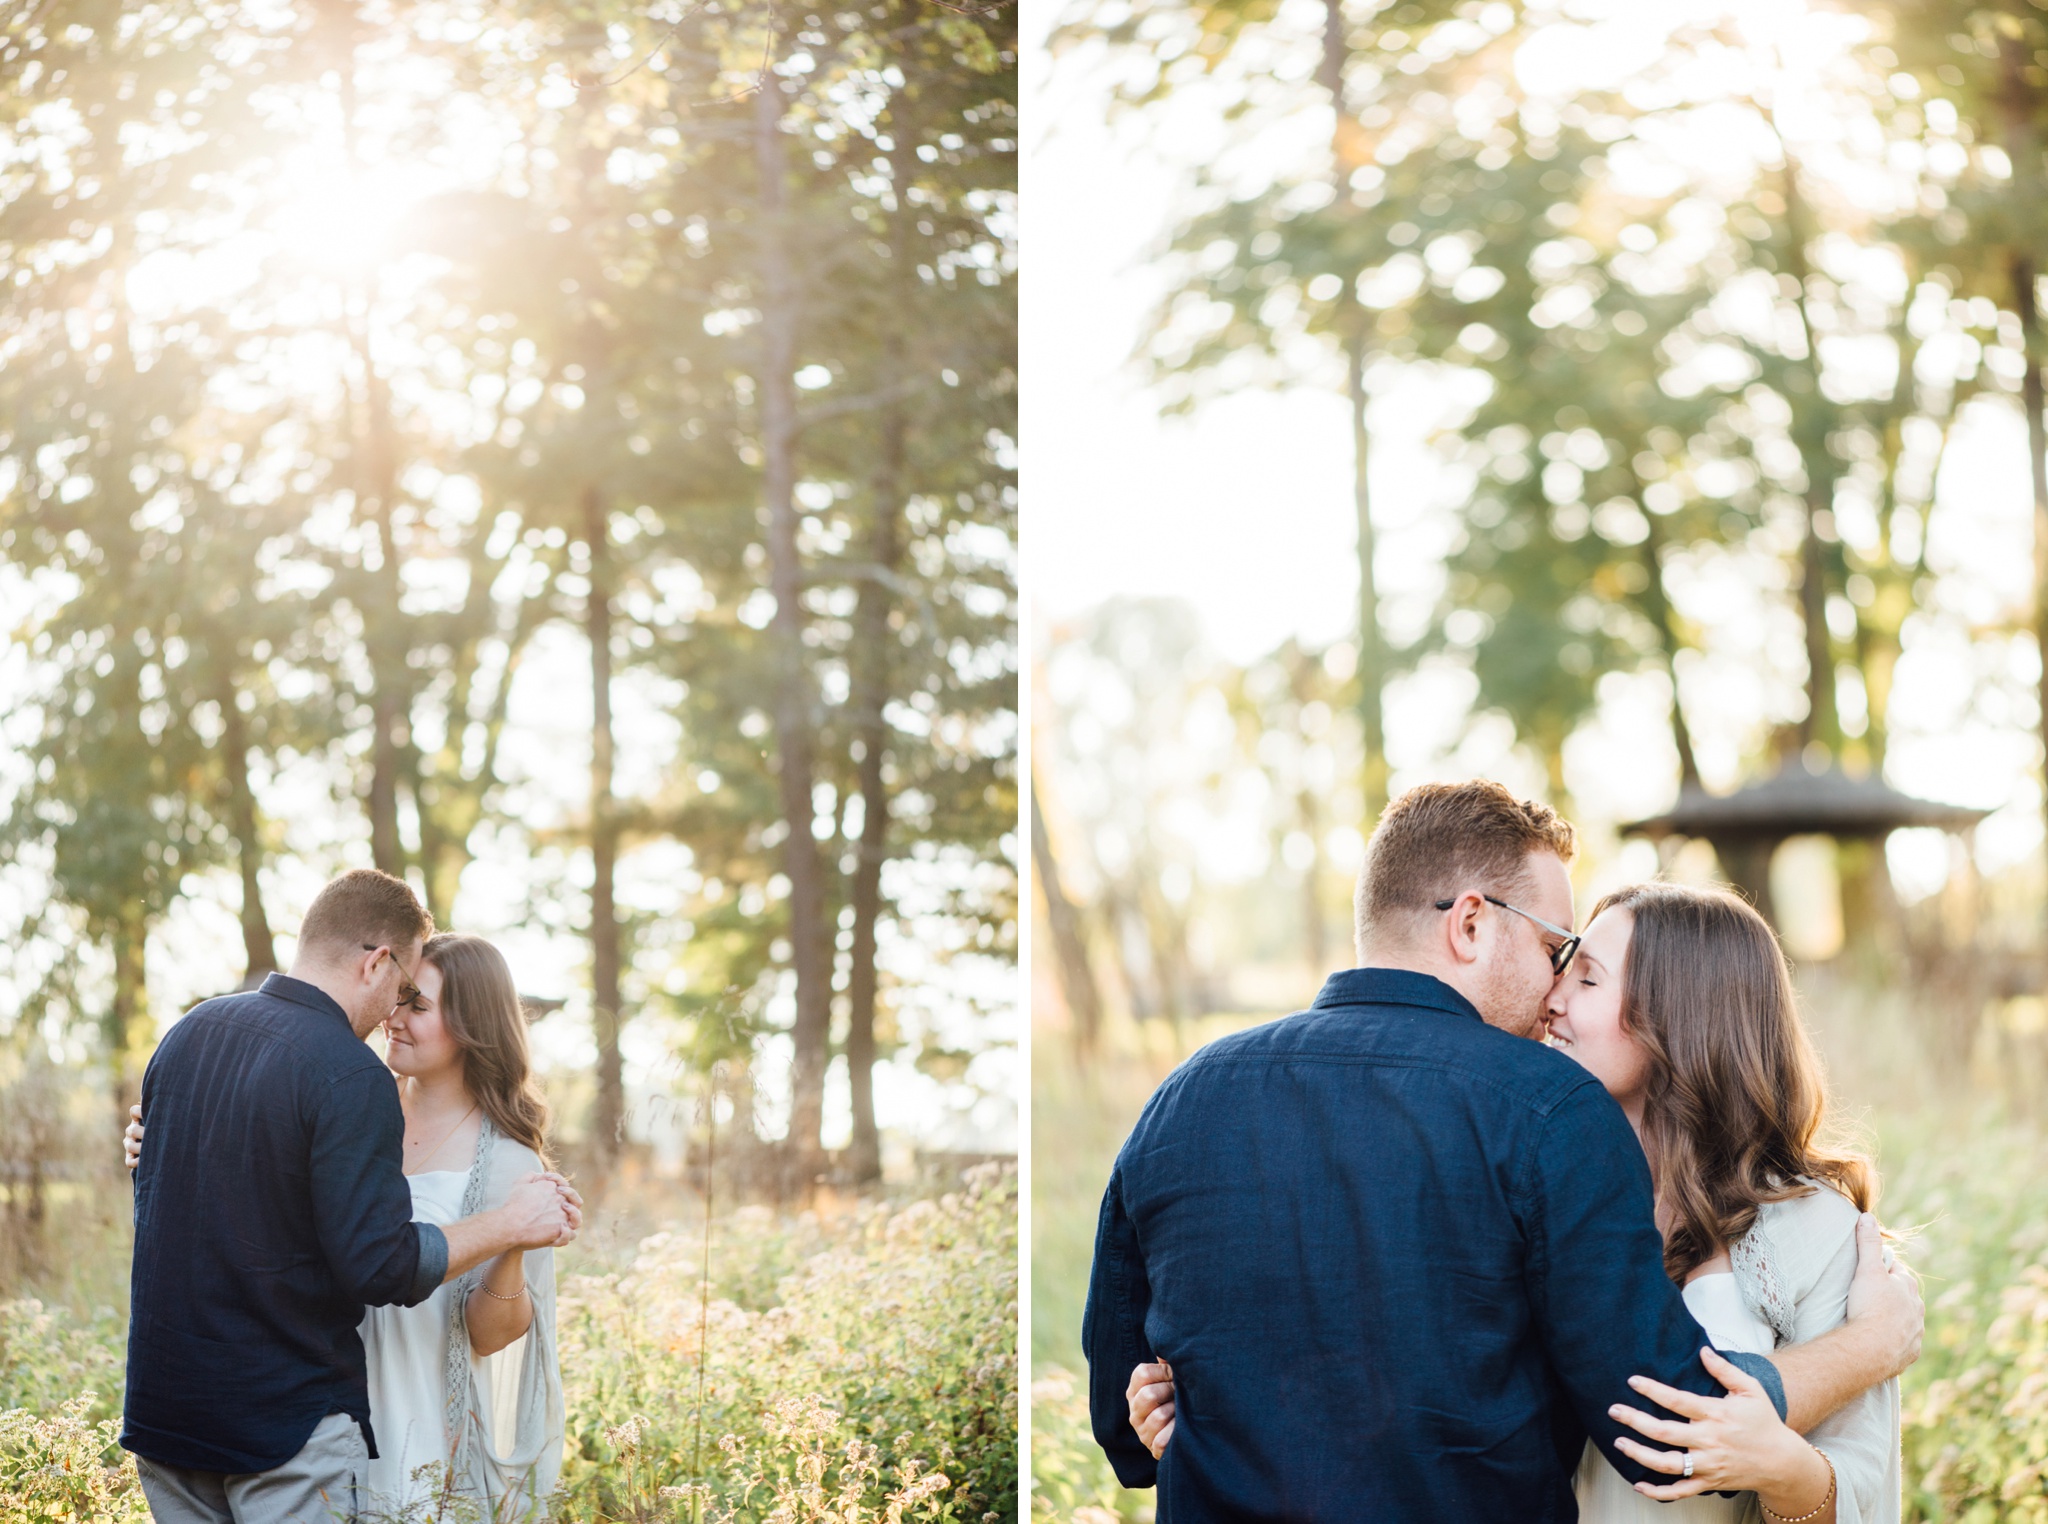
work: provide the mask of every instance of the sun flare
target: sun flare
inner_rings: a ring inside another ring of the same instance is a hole
[[[357,274],[373,268],[396,253],[397,236],[409,212],[429,193],[419,173],[396,167],[380,167],[332,177],[307,176],[265,221],[276,250],[294,262],[337,275]]]

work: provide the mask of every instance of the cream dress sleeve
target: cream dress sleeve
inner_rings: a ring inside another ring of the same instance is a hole
[[[1855,1229],[1859,1213],[1853,1203],[1827,1185],[1806,1182],[1815,1187],[1804,1196],[1762,1206],[1755,1226],[1730,1253],[1745,1301],[1774,1328],[1780,1347],[1817,1338],[1845,1322],[1847,1297],[1857,1260]],[[1834,1464],[1838,1483],[1837,1524],[1899,1524],[1902,1511],[1901,1402],[1896,1377],[1862,1393],[1806,1435]]]
[[[561,1470],[565,1415],[556,1344],[554,1250],[526,1250],[523,1259],[524,1278],[533,1306],[533,1320],[525,1335],[494,1355],[478,1358],[470,1347],[465,1315],[469,1293],[482,1279],[484,1266],[468,1272],[454,1286],[447,1358],[447,1420],[452,1462],[460,1494],[487,1504],[486,1517],[504,1524],[542,1519]],[[487,1123],[465,1196],[463,1216],[501,1205],[519,1179],[544,1167],[534,1151],[498,1134]]]

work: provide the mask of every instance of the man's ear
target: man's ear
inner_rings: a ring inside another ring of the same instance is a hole
[[[1468,892],[1459,896],[1451,909],[1443,914],[1443,935],[1449,955],[1458,963],[1469,964],[1477,962],[1480,956],[1484,933],[1478,921],[1486,903],[1477,892]]]

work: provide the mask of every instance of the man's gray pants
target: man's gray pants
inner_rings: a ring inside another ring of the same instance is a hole
[[[157,1463],[138,1456],[136,1465],[155,1524],[358,1524],[366,1500],[368,1472],[367,1447],[356,1420],[344,1414],[332,1414],[323,1419],[293,1459],[269,1471],[233,1474],[194,1470]]]

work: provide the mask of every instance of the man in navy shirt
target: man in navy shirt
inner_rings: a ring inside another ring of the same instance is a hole
[[[441,1228],[415,1220],[402,1166],[404,1122],[393,1077],[363,1040],[416,992],[410,979],[433,923],[403,881],[363,869],[329,883],[307,913],[291,975],[270,974],[259,990],[205,1001],[172,1026],[145,1070],[142,1097],[149,1142],[135,1176],[135,1239],[123,1446],[132,1451],[157,1524],[325,1524],[356,1519],[368,1458],[375,1455],[363,1348],[357,1332],[366,1305],[418,1305],[445,1281],[502,1252],[568,1243],[580,1222],[577,1197],[556,1177],[535,1176],[514,1189],[504,1206]]]
[[[1160,1521],[1573,1520],[1572,1476],[1589,1433],[1628,1478],[1665,1482],[1616,1449],[1615,1403],[1661,1410],[1626,1385],[1634,1373],[1704,1396],[1723,1393],[1698,1356],[1707,1340],[1665,1272],[1646,1162],[1622,1112],[1589,1072],[1539,1043],[1546,995],[1572,950],[1571,826],[1492,783],[1423,786],[1391,805],[1374,834],[1358,889],[1360,967],[1332,976],[1310,1011],[1209,1044],[1160,1085],[1118,1157],[1102,1205],[1084,1325],[1093,1430],[1124,1486],[1158,1486]],[[1842,1329],[1774,1357],[1735,1356],[1800,1430],[1912,1360],[1921,1330],[1917,1291],[1868,1252]],[[1174,1381],[1171,1439],[1159,1460],[1132,1429],[1125,1382],[1136,1365],[1167,1361]]]

